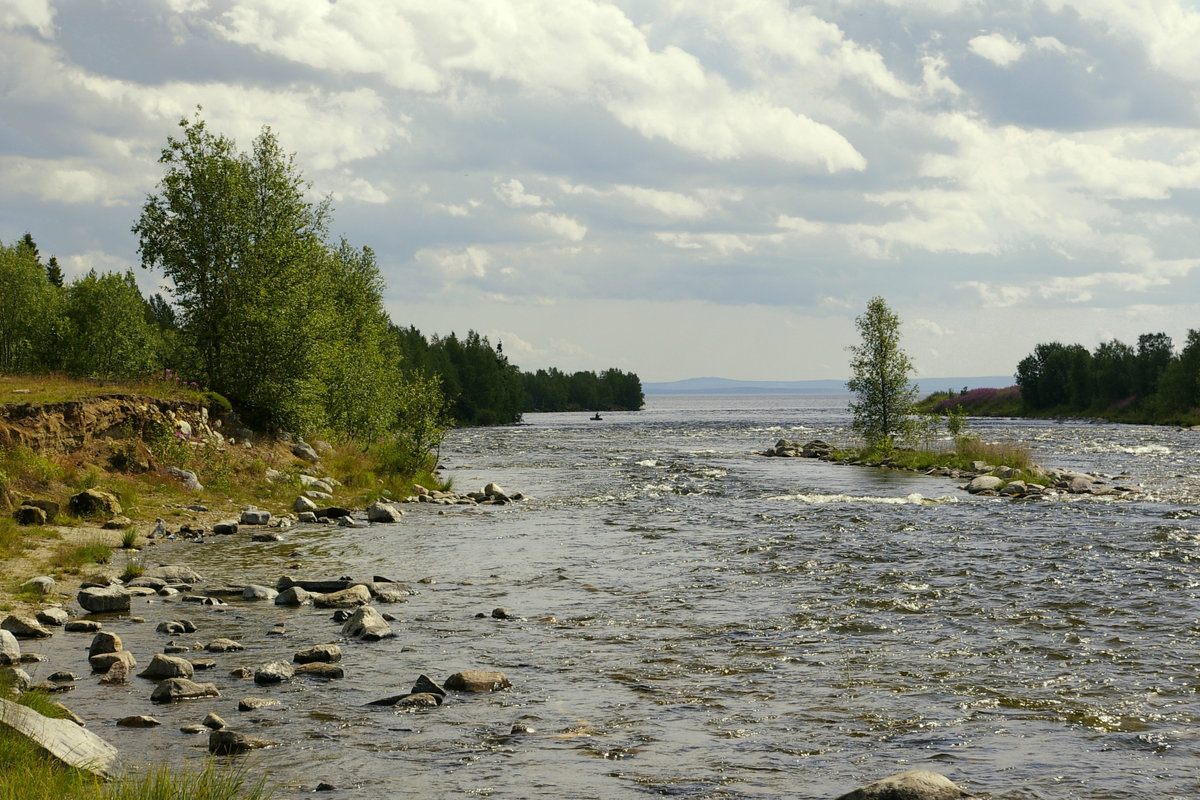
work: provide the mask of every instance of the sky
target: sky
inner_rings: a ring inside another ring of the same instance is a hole
[[[902,319],[903,345],[921,377],[1009,375],[1038,342],[1096,344],[1161,330],[1179,345],[1200,317],[1200,6],[1186,0],[617,0],[0,0],[0,240],[10,243],[30,231],[44,256],[56,255],[69,280],[87,272],[132,269],[145,292],[163,291],[162,273],[142,268],[132,227],[164,172],[157,157],[182,118],[196,113],[246,151],[265,125],[294,154],[315,199],[332,198],[332,233],[373,249],[388,286],[384,300],[393,322],[432,334],[480,332],[523,369],[626,370],[652,382],[708,376],[745,380],[844,379],[858,315],[879,295]]]

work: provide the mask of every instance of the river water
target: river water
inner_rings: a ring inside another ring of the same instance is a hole
[[[84,677],[66,702],[133,762],[202,760],[206,739],[178,731],[214,710],[234,728],[280,743],[251,757],[284,797],[304,796],[322,781],[337,787],[336,797],[703,798],[829,798],[897,771],[925,767],[992,798],[1193,798],[1200,795],[1200,534],[1197,432],[1079,423],[971,420],[975,432],[988,439],[1029,443],[1040,463],[1108,474],[1145,490],[1127,499],[1071,498],[1026,502],[968,496],[948,479],[755,455],[781,438],[849,441],[844,398],[794,396],[649,396],[646,409],[634,413],[529,415],[521,426],[453,431],[442,452],[446,473],[460,492],[494,481],[529,499],[503,507],[406,506],[402,523],[363,530],[295,527],[282,543],[251,543],[247,535],[159,546],[141,555],[146,563],[189,563],[215,583],[275,582],[279,576],[393,578],[419,589],[408,603],[379,607],[396,617],[397,638],[376,643],[342,642],[346,678],[322,685],[302,679],[269,689],[231,678],[230,668],[284,658],[311,644],[340,639],[328,612],[235,601],[225,608],[203,608],[155,598],[133,610],[147,622],[106,619],[144,665],[164,642],[154,623],[186,616],[201,628],[188,642],[233,635],[248,646],[196,678],[217,683],[223,697],[157,708],[149,704],[149,681],[113,688]],[[438,709],[408,715],[364,706],[368,701],[407,690],[422,672],[438,680],[468,668],[499,669],[513,682],[511,690],[487,695],[454,695]],[[79,669],[90,636],[59,633],[42,649],[51,657],[37,670]],[[150,731],[115,729],[116,718],[151,713],[165,724]],[[275,697],[280,706],[242,714],[236,700],[247,695]],[[516,619],[476,618],[502,606]],[[265,635],[283,621],[286,636]]]

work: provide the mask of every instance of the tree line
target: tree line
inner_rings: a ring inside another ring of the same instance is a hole
[[[1140,334],[1135,347],[1115,339],[1100,344],[1091,351],[1079,344],[1040,343],[1017,365],[1016,378],[1025,410],[1037,413],[1088,413],[1131,422],[1163,423],[1189,421],[1196,416],[1200,400],[1200,330],[1189,330],[1184,347],[1177,352],[1171,338],[1165,332]]]
[[[165,173],[134,224],[142,267],[165,277],[163,292],[144,298],[132,272],[88,274],[67,283],[55,258],[44,261],[31,234],[0,249],[0,374],[63,370],[76,376],[139,379],[165,374],[224,397],[251,421],[268,429],[331,433],[368,441],[395,437],[410,444],[414,457],[437,442],[448,424],[492,424],[518,421],[525,410],[544,409],[529,388],[542,383],[508,362],[501,349],[473,331],[465,338],[425,336],[392,323],[383,307],[384,282],[372,250],[329,235],[332,208],[329,200],[314,201],[293,156],[285,154],[271,128],[264,128],[245,153],[231,140],[209,130],[198,111],[193,119],[183,119],[159,157]],[[642,407],[640,380],[611,369],[591,382],[607,391],[566,393],[583,408]]]
[[[462,424],[477,425],[505,424],[519,421],[524,412],[626,410],[640,410],[645,403],[639,376],[612,367],[602,372],[580,371],[570,374],[555,368],[524,372],[507,360],[500,341],[494,348],[487,337],[471,331],[461,340],[454,334],[427,337],[414,327],[396,330],[400,343],[402,367],[407,373],[439,377],[450,406],[451,416]]]

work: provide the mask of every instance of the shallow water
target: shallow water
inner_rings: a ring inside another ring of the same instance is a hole
[[[970,497],[947,479],[754,455],[781,438],[847,440],[844,397],[649,397],[647,410],[588,421],[586,414],[531,415],[518,427],[455,431],[443,451],[446,472],[461,491],[495,481],[530,498],[502,508],[408,506],[401,524],[358,530],[296,527],[281,544],[251,543],[245,535],[150,548],[146,563],[190,563],[214,583],[275,582],[281,575],[391,577],[419,589],[407,603],[380,607],[398,617],[396,639],[372,644],[342,641],[346,679],[325,684],[299,680],[273,689],[233,680],[229,669],[285,657],[313,643],[339,640],[329,612],[239,602],[205,609],[155,598],[134,608],[147,621],[106,620],[144,665],[168,638],[154,632],[157,621],[187,616],[201,628],[187,643],[227,636],[245,639],[246,652],[211,656],[219,667],[196,678],[217,682],[223,697],[152,708],[149,681],[112,689],[88,677],[64,700],[133,761],[202,759],[206,739],[178,732],[214,710],[235,728],[281,743],[253,757],[290,798],[328,781],[346,798],[395,796],[826,798],[903,769],[928,767],[993,798],[1191,798],[1200,794],[1200,604],[1197,433],[1106,425],[972,421],[986,438],[1031,442],[1042,463],[1122,476],[1119,483],[1146,487],[1136,498],[1020,502]],[[513,689],[484,696],[453,696],[437,710],[405,715],[363,704],[407,689],[422,672],[438,680],[465,668],[501,669]],[[37,678],[62,667],[85,672],[88,635],[59,633],[45,647]],[[150,712],[165,724],[151,731],[116,729],[116,718]],[[247,695],[276,697],[281,706],[240,714],[236,700]],[[519,619],[475,618],[501,605]],[[265,635],[280,620],[286,636]],[[537,730],[513,736],[515,722]]]

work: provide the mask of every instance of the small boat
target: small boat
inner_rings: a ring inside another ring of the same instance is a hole
[[[602,420],[602,418],[599,412],[595,412],[594,415],[590,417],[590,420],[594,421],[598,421]]]

